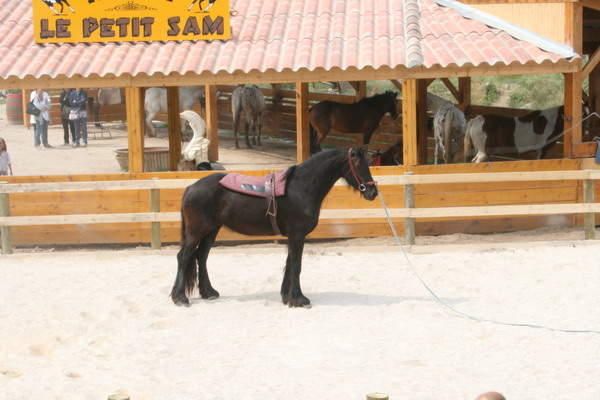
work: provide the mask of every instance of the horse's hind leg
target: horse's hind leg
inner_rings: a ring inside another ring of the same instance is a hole
[[[252,148],[252,146],[249,140],[249,136],[248,138],[249,133],[249,129],[250,125],[248,119],[246,119],[245,124],[245,128],[244,133],[245,131],[245,136],[246,144],[248,148]],[[254,143],[255,144],[256,144],[255,140]]]
[[[197,277],[196,262],[194,257],[199,240],[198,238],[193,238],[188,235],[185,239],[180,250],[177,255],[178,267],[176,278],[171,294],[171,298],[176,305],[182,305],[189,306],[189,300],[186,293],[190,293],[194,286]]]
[[[196,251],[196,259],[198,266],[198,279],[199,277],[198,285],[201,298],[211,300],[219,298],[219,292],[214,289],[211,284],[207,270],[207,257],[220,229],[220,225],[208,233],[202,240]]]
[[[262,119],[260,115],[256,117],[256,119],[255,123],[258,127],[258,131],[257,142],[258,146],[262,146],[261,139],[262,121]],[[256,127],[255,128],[256,130]]]

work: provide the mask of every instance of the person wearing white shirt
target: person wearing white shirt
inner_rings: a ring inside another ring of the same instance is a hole
[[[41,112],[36,118],[36,123],[34,137],[34,144],[37,149],[44,150],[52,147],[48,142],[48,128],[50,121],[50,115],[49,111],[52,107],[50,98],[47,92],[45,92],[41,89],[37,89],[35,98],[33,100],[35,107]]]

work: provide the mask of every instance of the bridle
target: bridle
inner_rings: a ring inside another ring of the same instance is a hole
[[[376,185],[376,181],[370,181],[368,182],[363,179],[357,172],[355,168],[353,163],[353,159],[357,157],[352,157],[352,148],[348,149],[348,154],[347,158],[349,166],[349,171],[353,176],[355,180],[358,184],[358,190],[363,193],[366,189],[367,185]],[[345,174],[348,175],[348,173]]]

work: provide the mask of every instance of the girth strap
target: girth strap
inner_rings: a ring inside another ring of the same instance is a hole
[[[266,215],[268,215],[274,232],[276,235],[280,236],[282,235],[277,224],[277,219],[276,221],[277,213],[277,205],[275,195],[275,174],[272,172],[266,176],[265,187],[265,192],[267,204],[267,210]]]

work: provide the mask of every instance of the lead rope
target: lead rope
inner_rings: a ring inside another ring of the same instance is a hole
[[[512,326],[536,328],[560,332],[575,333],[600,333],[600,330],[563,329],[550,327],[542,325],[523,323],[514,323],[498,321],[491,319],[474,316],[465,313],[449,305],[436,294],[426,283],[421,277],[414,266],[400,241],[384,201],[383,196],[377,185],[376,185],[382,206],[386,215],[387,220],[390,226],[397,244],[400,248],[407,262],[418,279],[425,288],[436,300],[456,314],[466,318],[481,322],[488,322],[501,325]]]

